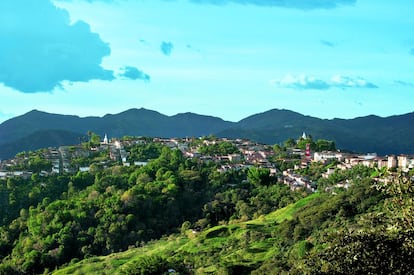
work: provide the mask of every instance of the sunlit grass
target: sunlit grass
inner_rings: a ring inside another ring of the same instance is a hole
[[[124,252],[116,253],[103,257],[97,257],[89,258],[56,271],[52,274],[117,274],[120,268],[125,265],[134,260],[144,256],[151,256],[156,255],[165,258],[175,254],[185,255],[189,257],[203,255],[216,255],[217,258],[210,259],[206,259],[204,266],[196,268],[195,272],[199,274],[214,274],[219,272],[223,267],[223,265],[232,264],[247,266],[253,266],[264,261],[272,256],[278,251],[278,247],[274,245],[275,239],[271,237],[271,233],[282,221],[292,219],[294,213],[311,201],[320,195],[315,193],[283,208],[253,220],[227,225],[221,225],[213,227],[201,232],[195,232],[188,230],[185,234],[181,235],[172,236],[151,242],[142,247],[134,248]],[[303,253],[303,243],[298,248],[298,253]]]

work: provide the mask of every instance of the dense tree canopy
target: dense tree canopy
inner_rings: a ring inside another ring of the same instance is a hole
[[[336,170],[327,178],[321,177],[324,172],[336,164],[313,163],[295,172],[317,183],[318,192],[310,196],[305,188],[293,191],[266,168],[253,167],[220,171],[218,164],[185,158],[181,151],[147,141],[127,148],[133,160],[149,162],[144,166],[125,166],[115,161],[100,165],[102,157],[99,153],[83,158],[93,169],[89,172],[43,176],[36,172],[29,178],[11,177],[0,181],[0,274],[36,274],[94,256],[104,255],[142,246],[151,241],[170,234],[184,238],[191,232],[189,244],[204,250],[176,251],[165,254],[146,254],[122,266],[120,274],[155,274],[168,271],[171,266],[183,274],[213,266],[217,267],[214,271],[230,274],[271,274],[280,273],[303,274],[409,274],[413,268],[414,230],[413,180],[409,174],[394,174],[363,166],[356,166],[348,170]],[[20,155],[26,164],[43,170],[47,163],[33,153]],[[214,154],[236,152],[232,146],[222,143],[209,149]],[[278,218],[273,223],[264,223],[265,215],[273,216],[277,209]],[[277,154],[272,160],[279,169],[283,164]],[[211,242],[197,244],[197,233]],[[285,148],[275,146],[275,153],[286,154]],[[329,142],[321,141],[319,146],[333,146]],[[216,237],[223,241],[219,245]]]

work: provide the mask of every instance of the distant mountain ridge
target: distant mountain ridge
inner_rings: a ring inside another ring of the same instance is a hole
[[[121,137],[127,135],[137,136],[178,137],[204,136],[212,134],[220,137],[239,138],[246,138],[260,142],[271,144],[280,143],[289,138],[297,138],[304,132],[311,134],[314,139],[327,139],[335,141],[338,148],[361,152],[376,152],[380,154],[414,154],[414,113],[387,117],[368,116],[351,119],[321,119],[286,110],[274,109],[247,117],[237,122],[229,122],[220,118],[192,113],[182,113],[171,116],[167,116],[158,112],[142,108],[140,109],[130,109],[117,114],[108,114],[102,117],[81,117],[70,115],[52,114],[36,110],[31,111],[21,116],[15,117],[0,124],[0,159],[10,158],[20,151],[35,150],[43,147],[65,145],[78,143],[80,137],[85,136],[89,130],[101,135],[108,134],[109,137]]]

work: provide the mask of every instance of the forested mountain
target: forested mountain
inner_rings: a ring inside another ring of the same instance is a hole
[[[251,116],[238,122],[234,128],[225,130],[217,134],[219,136],[225,136],[234,138],[239,137],[243,137],[265,143],[271,144],[278,143],[290,137],[300,136],[303,131],[312,135],[313,138],[325,138],[330,140],[334,140],[338,148],[358,152],[375,152],[382,155],[391,154],[414,154],[414,142],[410,137],[414,135],[414,113],[409,113],[404,115],[385,117],[372,116],[361,117],[353,119],[320,119],[285,110],[279,110],[276,109]]]
[[[86,139],[86,135],[81,135],[80,133],[72,132],[64,130],[40,130],[29,134],[15,141],[9,141],[5,143],[0,145],[0,160],[2,155],[3,158],[10,157],[14,156],[17,152],[35,150],[41,148],[53,147],[57,147],[63,145],[68,145],[77,144],[81,141]]]
[[[0,125],[0,159],[8,158],[21,151],[32,150],[50,146],[73,144],[73,137],[76,136],[79,144],[79,138],[85,137],[88,131],[92,131],[101,135],[107,134],[110,137],[120,137],[128,135],[137,136],[171,137],[202,136],[218,132],[231,126],[233,123],[217,118],[189,113],[178,114],[173,116],[167,116],[154,111],[142,109],[131,109],[121,113],[113,115],[109,114],[102,117],[88,117],[82,118],[75,116],[51,114],[35,110],[18,117],[6,121]],[[54,136],[57,130],[70,132],[68,138],[62,139],[59,143]],[[41,135],[45,138],[41,140],[31,137]],[[48,139],[48,132],[51,134]]]
[[[169,116],[141,108],[128,110],[122,113],[100,117],[88,117],[82,118],[74,116],[51,114],[34,110],[26,114],[6,121],[0,125],[0,159],[8,158],[19,152],[50,146],[64,145],[85,136],[88,131],[92,131],[102,136],[106,134],[111,137],[121,137],[126,135],[139,136],[173,137],[202,136],[213,134],[221,137],[246,138],[260,142],[271,144],[279,143],[290,137],[298,137],[304,132],[311,134],[313,138],[326,138],[335,141],[338,148],[360,152],[376,152],[380,154],[414,154],[414,143],[411,137],[414,136],[414,113],[396,116],[386,117],[369,116],[352,119],[321,119],[302,115],[293,111],[275,109],[248,117],[238,122],[229,122],[215,117],[186,113]],[[57,131],[68,131],[68,136],[62,135],[59,139]],[[44,138],[32,138],[41,136]]]

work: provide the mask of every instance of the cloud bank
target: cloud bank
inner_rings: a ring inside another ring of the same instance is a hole
[[[371,83],[360,77],[353,78],[348,76],[336,75],[332,76],[329,80],[325,80],[317,78],[313,76],[303,75],[285,75],[283,78],[272,80],[271,83],[277,86],[284,88],[288,88],[300,90],[327,90],[331,88],[338,88],[342,89],[351,88],[379,88],[375,84]]]
[[[130,66],[126,66],[120,69],[123,71],[119,76],[127,78],[134,80],[143,80],[147,82],[151,81],[150,80],[150,76],[142,71],[135,67]]]
[[[163,41],[160,46],[160,49],[163,54],[167,56],[170,56],[172,52],[173,48],[173,44],[170,42]]]
[[[356,0],[188,0],[191,2],[199,4],[208,4],[221,5],[225,4],[234,3],[248,5],[252,5],[273,7],[279,7],[301,9],[305,10],[320,9],[330,9],[335,8],[339,6],[346,5],[352,5],[356,3]]]
[[[0,80],[4,85],[25,93],[29,93],[50,91],[59,86],[62,81],[79,81],[86,82],[93,79],[110,80],[114,79],[113,71],[106,70],[100,65],[103,57],[110,55],[110,47],[100,39],[99,35],[91,32],[89,25],[82,21],[70,25],[69,15],[66,11],[56,7],[48,0],[27,1],[23,0],[1,0],[0,5],[1,16],[0,21]]]

